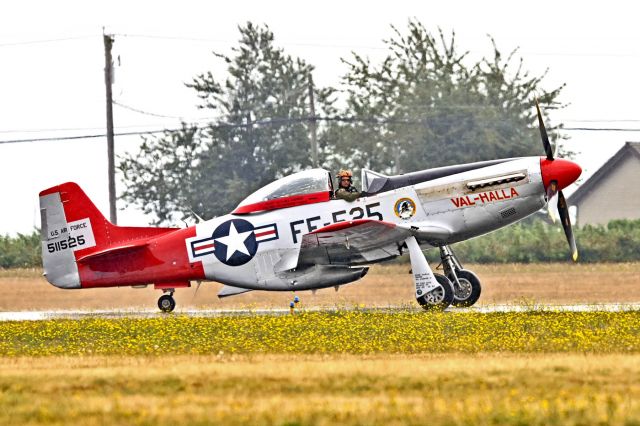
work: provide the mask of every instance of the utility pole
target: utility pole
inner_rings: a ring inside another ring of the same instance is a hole
[[[317,120],[315,112],[315,107],[313,89],[313,82],[312,75],[310,72],[308,75],[308,89],[310,108],[311,120],[310,118],[311,136],[311,151],[312,165],[317,168],[319,165],[318,155],[317,134]]]
[[[108,161],[108,182],[109,190],[110,220],[112,224],[117,224],[116,198],[115,193],[115,170],[114,147],[113,114],[112,86],[113,74],[113,65],[111,52],[114,41],[113,37],[103,33],[105,56],[105,77],[106,93],[107,137]]]

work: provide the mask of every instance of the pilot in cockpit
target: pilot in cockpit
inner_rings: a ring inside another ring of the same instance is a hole
[[[338,199],[343,199],[350,202],[354,201],[358,198],[364,194],[357,190],[353,185],[352,176],[352,172],[348,170],[343,169],[338,172],[337,176],[338,184],[338,188],[335,192],[335,197]]]

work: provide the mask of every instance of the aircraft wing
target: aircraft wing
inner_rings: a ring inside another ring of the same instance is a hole
[[[347,265],[365,264],[393,257],[401,254],[400,249],[406,238],[414,234],[412,228],[399,226],[389,222],[366,219],[335,223],[316,230],[303,236],[298,261],[298,267],[316,264]]]

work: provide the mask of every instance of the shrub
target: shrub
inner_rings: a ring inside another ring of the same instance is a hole
[[[37,267],[42,265],[41,254],[40,234],[38,230],[34,230],[31,234],[19,234],[15,237],[5,236],[0,235],[0,268]]]

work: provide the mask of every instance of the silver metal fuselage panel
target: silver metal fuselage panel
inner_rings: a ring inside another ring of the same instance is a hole
[[[423,248],[458,242],[487,233],[522,219],[539,210],[546,202],[540,167],[540,157],[525,157],[420,183],[365,197],[352,202],[336,200],[260,213],[239,215],[228,214],[196,225],[196,241],[211,238],[218,226],[234,219],[248,220],[254,228],[274,230],[276,237],[259,242],[255,253],[247,263],[233,266],[210,253],[193,259],[194,253],[190,248],[191,240],[186,241],[190,260],[202,262],[206,278],[236,287],[267,290],[291,290],[327,287],[353,281],[363,274],[363,269],[329,265],[319,265],[302,270],[290,270],[295,267],[303,235],[333,223],[358,219],[374,219],[422,229],[432,238],[422,238],[420,232],[416,233],[417,240]],[[373,263],[390,257],[387,249],[369,254],[367,261]],[[441,233],[430,231],[442,229]]]

